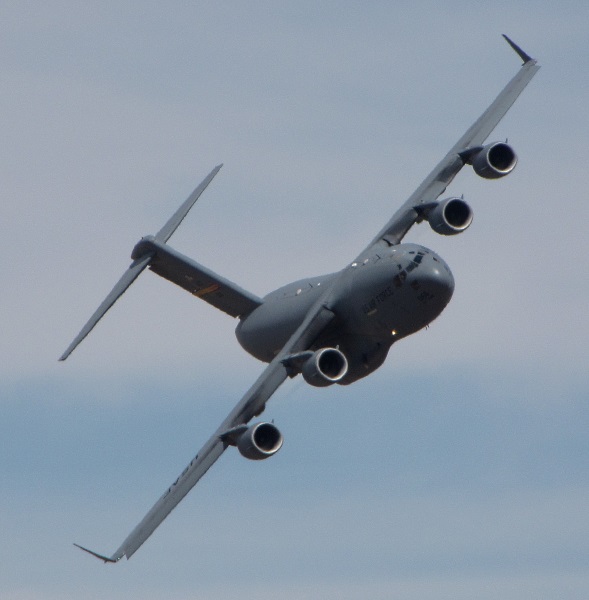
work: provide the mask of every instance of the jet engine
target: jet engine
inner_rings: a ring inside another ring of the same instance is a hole
[[[469,205],[461,198],[451,197],[437,203],[427,214],[426,217],[432,229],[437,233],[443,235],[454,235],[462,232],[468,228],[472,222],[473,218],[473,212]]]
[[[517,163],[517,155],[511,146],[504,142],[495,142],[485,146],[470,158],[469,162],[471,163],[475,172],[481,177],[488,179],[495,179],[500,178],[510,173],[515,167]]]
[[[311,357],[306,360],[302,367],[301,372],[305,381],[311,385],[318,387],[328,386],[341,380],[346,374],[348,370],[348,362],[345,356],[339,349],[333,348],[324,348],[314,352]]]
[[[283,437],[280,431],[275,425],[265,422],[261,422],[247,428],[239,437],[236,444],[239,451],[244,457],[253,460],[263,460],[275,454],[283,446]]]

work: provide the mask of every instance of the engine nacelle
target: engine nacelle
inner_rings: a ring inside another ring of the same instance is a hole
[[[451,197],[437,203],[435,207],[427,213],[426,217],[432,229],[437,233],[443,235],[454,235],[462,232],[468,228],[472,222],[473,218],[473,212],[469,205],[461,198]]]
[[[304,362],[301,372],[305,381],[311,385],[318,387],[328,386],[341,380],[346,374],[348,370],[348,362],[345,356],[339,349],[333,348],[324,348],[314,352],[312,356]]]
[[[485,146],[469,160],[478,176],[488,179],[495,179],[500,178],[510,173],[515,167],[517,163],[517,155],[511,146],[504,142],[495,142]]]
[[[247,428],[247,429],[238,439],[236,444],[239,451],[244,457],[252,460],[260,460],[265,459],[275,454],[283,446],[283,437],[280,431],[275,425],[265,422],[261,422]]]

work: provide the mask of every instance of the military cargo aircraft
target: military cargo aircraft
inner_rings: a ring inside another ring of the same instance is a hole
[[[156,235],[142,238],[133,249],[131,256],[133,262],[60,359],[64,361],[146,267],[238,320],[236,337],[245,350],[268,365],[219,427],[111,557],[77,546],[109,564],[132,556],[229,446],[235,446],[244,457],[254,460],[266,459],[276,453],[283,445],[283,435],[272,422],[249,422],[261,414],[271,396],[286,379],[300,374],[312,386],[348,385],[370,374],[382,365],[392,344],[427,326],[441,313],[452,297],[455,282],[450,268],[438,254],[422,245],[401,242],[413,225],[425,221],[440,235],[456,235],[466,230],[472,222],[473,211],[463,198],[453,197],[437,200],[464,165],[471,165],[477,175],[487,179],[503,178],[516,167],[517,155],[507,142],[485,143],[486,139],[539,69],[539,65],[516,44],[503,36],[524,63],[496,98],[364,249],[340,271],[291,283],[261,298],[245,290],[170,247],[167,241],[222,166],[215,167]]]

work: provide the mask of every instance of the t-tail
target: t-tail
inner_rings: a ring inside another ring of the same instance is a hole
[[[63,362],[92,330],[98,322],[152,261],[155,255],[155,250],[148,250],[142,255],[134,258],[133,262],[85,325],[67,349],[62,355],[59,360]],[[153,239],[161,244],[165,244],[183,220],[192,207],[223,165],[217,165],[205,178],[160,230]]]

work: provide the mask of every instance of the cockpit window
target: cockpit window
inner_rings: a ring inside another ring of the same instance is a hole
[[[413,258],[411,263],[409,263],[406,267],[406,272],[410,272],[417,268],[421,263],[424,256],[424,252],[418,252]],[[415,254],[415,252],[410,252],[407,254]]]

